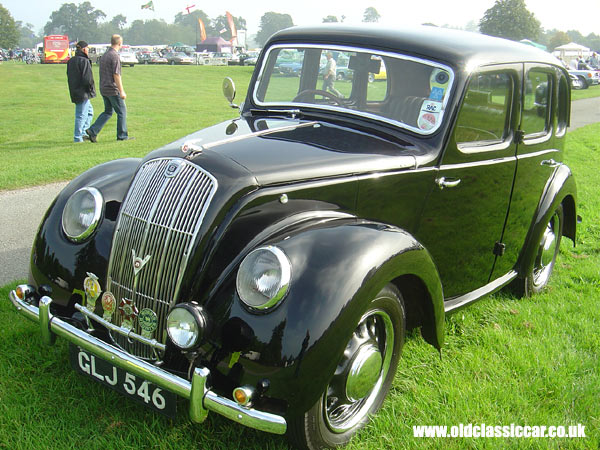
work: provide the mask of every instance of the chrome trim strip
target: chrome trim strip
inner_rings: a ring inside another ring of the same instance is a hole
[[[17,296],[13,289],[8,295],[16,310],[27,318],[40,324],[42,336],[50,335],[59,336],[90,353],[128,372],[138,376],[190,401],[189,415],[194,422],[202,422],[207,416],[209,410],[222,415],[233,421],[259,430],[276,434],[285,434],[287,429],[287,421],[281,416],[239,406],[233,401],[220,396],[207,388],[206,383],[210,373],[209,369],[202,367],[196,368],[190,381],[172,374],[161,368],[137,358],[97,338],[51,314],[49,308],[52,301],[49,297],[42,297],[40,304],[44,305],[40,308],[22,301]]]
[[[424,130],[375,114],[350,109],[324,105],[318,105],[319,109],[343,112],[380,121],[409,130],[421,135],[429,135],[435,133],[439,128],[444,118],[446,107],[454,87],[455,74],[452,68],[439,62],[397,53],[388,52],[366,47],[322,44],[301,44],[291,42],[284,44],[277,44],[270,47],[262,59],[262,64],[252,94],[252,99],[255,104],[261,106],[277,106],[297,108],[302,105],[315,108],[315,104],[288,102],[260,102],[257,97],[258,88],[263,78],[265,67],[271,52],[275,49],[284,48],[284,49],[311,48],[317,48],[348,52],[369,52],[370,54],[415,62],[420,63],[435,68],[443,69],[449,73],[449,79],[440,114],[438,125],[430,130]]]
[[[166,351],[166,345],[160,343],[155,339],[148,339],[135,333],[130,329],[118,326],[105,320],[101,317],[92,312],[85,307],[75,303],[74,307],[85,316],[99,323],[108,329],[117,333],[130,339],[136,340],[151,347],[161,351]]]
[[[261,136],[283,131],[290,131],[295,129],[307,127],[316,125],[319,122],[313,121],[305,123],[299,123],[292,125],[262,130],[246,134],[208,143],[200,146],[205,150],[211,149],[218,146],[240,141],[248,138]],[[189,142],[198,144],[198,142],[192,140]]]
[[[444,302],[445,313],[450,313],[478,300],[484,296],[498,290],[510,282],[517,277],[517,271],[512,270],[500,278],[499,278],[473,291],[463,295],[449,299]]]

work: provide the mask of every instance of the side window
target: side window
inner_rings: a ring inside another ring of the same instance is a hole
[[[274,101],[280,98],[287,98],[291,99],[295,97],[299,91],[300,81],[300,76],[304,59],[304,49],[285,49],[278,52],[272,76],[270,81],[271,85],[264,101]]]
[[[549,73],[538,70],[530,70],[525,80],[525,92],[522,122],[522,128],[526,137],[537,137],[542,136],[548,132],[549,128],[549,122],[552,93],[552,77]]]
[[[568,94],[569,88],[568,83],[568,79],[561,73],[558,86],[558,102],[557,106],[558,114],[558,124],[556,133],[559,137],[565,134],[568,124],[569,99]]]
[[[509,114],[513,92],[513,83],[512,78],[508,73],[498,72],[486,72],[473,75],[469,83],[467,90],[459,115],[455,131],[455,141],[460,149],[498,144],[504,141],[508,134]]]

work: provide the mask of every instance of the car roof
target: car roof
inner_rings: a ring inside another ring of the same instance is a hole
[[[402,28],[389,28],[379,25],[364,25],[329,24],[312,26],[293,27],[280,31],[271,37],[269,45],[279,43],[315,43],[337,45],[348,45],[414,55],[429,59],[444,61],[456,66],[478,66],[501,63],[524,62],[539,62],[560,65],[559,61],[551,54],[529,45],[476,33],[430,26],[402,26]]]

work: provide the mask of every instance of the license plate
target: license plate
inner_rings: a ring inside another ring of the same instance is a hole
[[[165,390],[142,378],[113,365],[106,361],[72,344],[70,346],[70,361],[73,369],[143,404],[160,413],[172,418],[176,415],[176,408],[177,396],[172,392]]]

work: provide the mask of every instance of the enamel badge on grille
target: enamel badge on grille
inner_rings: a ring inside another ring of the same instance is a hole
[[[147,255],[144,259],[141,258],[136,256],[136,253],[134,249],[132,249],[133,262],[134,276],[137,276],[138,274],[147,262],[151,259],[151,255]]]
[[[90,311],[94,311],[97,298],[100,296],[101,288],[96,275],[92,273],[87,273],[88,276],[84,279],[84,289],[86,296],[86,306]]]
[[[142,331],[142,336],[146,338],[151,339],[154,332],[157,328],[158,324],[157,314],[149,308],[145,308],[140,311],[138,318],[138,322],[140,327]]]
[[[119,305],[119,310],[123,318],[122,325],[124,328],[133,329],[133,321],[138,315],[138,310],[132,300],[123,298]]]
[[[105,292],[102,296],[101,302],[104,311],[103,316],[104,319],[110,322],[113,314],[116,308],[116,300],[114,296],[111,292]]]

